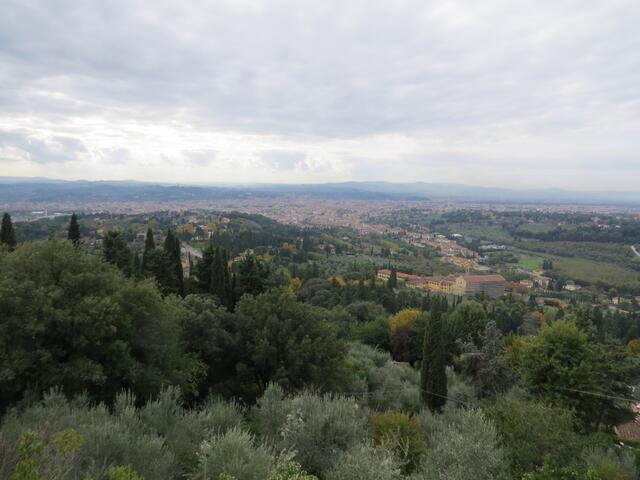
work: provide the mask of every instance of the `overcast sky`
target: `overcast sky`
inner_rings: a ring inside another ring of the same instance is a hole
[[[53,177],[71,179],[129,179],[178,182],[316,182],[354,180],[452,182],[498,186],[640,191],[640,0],[370,1],[230,1],[212,2],[4,0],[0,12],[0,175]]]

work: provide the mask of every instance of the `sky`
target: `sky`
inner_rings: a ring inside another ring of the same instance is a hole
[[[0,175],[99,180],[140,180],[185,183],[308,183],[372,180],[442,182],[520,188],[555,187],[576,190],[640,191],[640,1],[634,0],[332,1],[147,1],[3,0],[0,18]]]

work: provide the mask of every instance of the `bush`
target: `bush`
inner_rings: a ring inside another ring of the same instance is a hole
[[[256,445],[254,438],[250,433],[235,426],[226,432],[212,436],[210,441],[205,440],[201,443],[198,453],[198,471],[191,478],[206,480],[210,479],[217,480],[224,474],[239,480],[263,480],[269,477],[273,469],[274,459],[270,450],[265,445]]]
[[[390,452],[381,446],[375,446],[367,443],[357,445],[338,456],[333,466],[326,474],[326,480],[399,480],[402,478],[400,461]]]
[[[408,365],[391,361],[390,354],[359,343],[352,343],[350,347],[349,354],[347,358],[348,365],[355,379],[352,384],[347,387],[349,391],[357,397],[361,396],[370,408],[377,410],[400,410],[418,413],[421,407],[419,387],[419,373]]]
[[[403,466],[403,472],[411,472],[416,469],[425,450],[425,444],[421,427],[417,419],[403,412],[387,412],[375,414],[371,419],[371,436],[377,445],[382,445],[392,451],[400,461]]]
[[[162,390],[157,399],[148,402],[140,409],[138,414],[142,422],[157,434],[165,438],[167,444],[176,455],[178,470],[184,474],[192,471],[196,467],[197,461],[196,454],[199,444],[213,434],[223,433],[235,427],[241,426],[244,422],[241,409],[236,403],[215,399],[211,399],[198,409],[187,410],[182,407],[179,389],[170,387]],[[124,407],[119,406],[124,400],[119,397],[116,403],[116,411]]]
[[[426,410],[422,412],[420,416],[423,429],[427,433],[428,447],[419,474],[414,478],[433,480],[496,480],[508,478],[508,463],[507,452],[499,443],[499,438],[494,424],[478,409],[459,409],[447,408],[443,414],[435,415]]]
[[[561,466],[566,464],[568,459],[575,458],[579,450],[579,439],[573,430],[574,418],[571,412],[555,407],[548,406],[542,403],[520,398],[515,394],[511,394],[498,399],[494,405],[487,409],[487,415],[495,422],[502,444],[510,450],[511,468],[513,475],[517,478],[526,472],[530,472],[546,463],[552,466]]]
[[[104,405],[90,406],[86,399],[80,398],[69,402],[60,393],[54,392],[45,396],[44,400],[20,412],[14,411],[6,416],[0,430],[1,445],[0,458],[8,459],[0,463],[0,478],[7,478],[19,460],[16,446],[21,436],[31,430],[39,441],[51,446],[43,463],[47,469],[53,469],[57,463],[63,462],[70,478],[83,478],[87,476],[97,479],[105,478],[112,467],[129,465],[143,477],[160,480],[172,478],[176,468],[173,452],[166,446],[163,438],[149,431],[137,416],[133,404],[121,405],[117,413],[112,415]],[[77,446],[73,462],[68,462],[71,452],[65,449],[71,445]]]
[[[295,450],[295,459],[309,472],[317,475],[326,472],[331,466],[336,453],[360,443],[366,438],[367,430],[366,424],[367,418],[366,414],[353,399],[314,394],[310,392],[304,392],[294,396],[285,397],[281,388],[271,384],[252,412],[257,428],[268,442],[276,447],[278,451]]]
[[[605,451],[601,450],[593,450],[586,453],[583,458],[586,465],[588,479],[601,480],[633,480],[638,478],[638,473],[636,469],[634,455],[629,452],[617,452],[610,449]]]

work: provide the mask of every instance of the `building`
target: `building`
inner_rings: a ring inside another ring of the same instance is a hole
[[[483,294],[488,297],[493,298],[498,298],[504,294],[506,284],[506,280],[500,275],[465,275],[457,278],[454,287],[455,293],[459,295],[471,296],[479,294]]]
[[[422,278],[417,275],[403,273],[401,272],[396,272],[396,276],[397,280],[405,281],[405,282],[418,280]],[[387,281],[389,280],[391,274],[391,270],[387,269],[381,269],[377,271],[377,278]]]

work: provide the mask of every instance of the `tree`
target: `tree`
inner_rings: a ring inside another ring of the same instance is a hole
[[[144,250],[143,252],[142,263],[141,267],[143,272],[149,273],[154,271],[149,264],[149,258],[151,254],[156,248],[155,243],[153,232],[151,228],[148,228],[146,233]]]
[[[442,315],[440,306],[436,304],[432,311],[425,330],[423,349],[421,375],[421,392],[423,401],[432,412],[439,412],[446,403],[447,389],[446,362],[445,340],[444,336]]]
[[[167,271],[163,277],[164,282],[163,285],[167,291],[181,295],[184,295],[184,286],[183,271],[181,257],[180,241],[172,230],[169,229],[166,236],[163,247],[167,263],[166,265]]]
[[[396,288],[397,288],[398,284],[397,279],[397,273],[395,269],[391,269],[391,271],[389,279],[387,283],[388,288],[392,290]]]
[[[8,213],[4,213],[1,224],[0,229],[0,245],[6,245],[11,251],[15,248],[17,244],[15,236],[15,232],[13,226],[10,215]]]
[[[554,466],[560,466],[564,465],[577,456],[580,446],[579,437],[574,431],[574,417],[571,411],[518,397],[516,394],[511,393],[499,398],[487,408],[487,415],[494,421],[503,443],[510,451],[512,478],[521,478],[524,473],[532,471],[546,462]]]
[[[326,322],[324,310],[297,302],[294,297],[280,290],[273,290],[255,297],[246,295],[237,304],[232,330],[237,333],[235,368],[226,372],[223,383],[228,387],[223,390],[250,400],[255,399],[266,387],[268,383],[275,382],[288,389],[300,388],[307,385],[325,388],[335,382],[346,351],[345,343],[338,339],[334,327]]]
[[[67,238],[72,242],[75,247],[79,247],[81,238],[80,228],[78,222],[77,216],[74,212],[71,216],[69,225]]]
[[[631,383],[638,370],[638,361],[630,356],[622,346],[617,344],[599,344],[571,321],[559,320],[549,325],[545,325],[537,336],[524,338],[518,349],[512,353],[516,368],[520,374],[522,383],[530,392],[554,405],[574,410],[585,428],[596,429],[601,425],[613,425],[628,413],[628,403],[615,398],[631,398]]]
[[[494,322],[490,321],[486,325],[484,331],[479,338],[481,348],[471,342],[461,344],[461,354],[457,360],[457,370],[472,378],[474,385],[483,397],[493,398],[499,393],[505,391],[515,383],[515,373],[506,364],[506,360],[504,356],[503,338],[501,333],[497,328]]]
[[[15,252],[0,256],[0,363],[0,409],[30,395],[37,397],[53,387],[60,387],[66,395],[75,395],[86,391],[93,399],[110,401],[123,389],[129,389],[143,400],[157,392],[163,383],[184,386],[190,381],[190,360],[183,354],[180,340],[179,307],[162,299],[156,287],[150,282],[134,282],[96,255],[91,255],[74,248],[71,242],[51,241],[27,243]]]
[[[132,256],[129,248],[120,231],[108,231],[103,243],[102,251],[106,261],[118,267],[123,272],[129,276],[132,272]]]
[[[237,279],[238,296],[245,294],[257,295],[265,291],[267,286],[268,270],[256,257],[253,253],[248,253],[243,261],[238,262]]]

